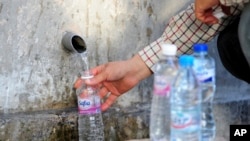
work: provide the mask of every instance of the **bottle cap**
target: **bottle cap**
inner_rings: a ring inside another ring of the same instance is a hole
[[[89,79],[94,77],[94,75],[88,70],[81,72],[81,78],[84,79]]]
[[[165,43],[161,45],[162,53],[165,55],[176,55],[177,49],[176,45],[172,44],[169,44]]]
[[[190,55],[181,55],[179,59],[179,63],[181,67],[192,67],[193,65],[194,57]]]
[[[194,44],[193,47],[194,52],[207,52],[208,48],[207,44],[203,43],[196,43],[198,44]]]

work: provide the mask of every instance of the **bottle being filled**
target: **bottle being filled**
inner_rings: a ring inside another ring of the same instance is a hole
[[[202,93],[202,137],[203,141],[213,141],[216,132],[214,131],[216,130],[214,118],[213,113],[213,100],[216,87],[215,82],[215,62],[213,58],[208,54],[208,48],[207,44],[194,44],[193,48],[194,54],[193,52],[194,60],[194,64],[193,68],[195,72],[197,78],[201,85]]]
[[[178,61],[176,55],[177,48],[175,45],[171,44],[164,44],[160,47],[162,47],[162,56],[160,60],[155,64],[154,69],[154,78],[153,97],[151,106],[150,125],[150,140],[153,141],[169,141],[170,125],[170,93],[171,84],[177,73],[178,69]]]
[[[88,86],[83,83],[76,91],[78,104],[78,115],[79,115],[78,119],[78,123],[79,141],[104,141],[104,129],[101,110],[100,106],[101,106],[100,98],[98,94],[98,88],[93,86]],[[85,65],[85,70],[80,78],[84,81],[93,77],[93,75],[89,72],[88,67],[88,56],[87,52],[85,52],[81,54],[81,56]]]
[[[174,81],[172,86],[170,99],[171,105],[171,133],[170,140],[173,141],[201,141],[201,115],[200,117],[201,111],[201,93],[199,83],[196,77],[192,68],[194,59],[192,56],[188,55],[182,55],[179,59],[179,70],[175,80]]]

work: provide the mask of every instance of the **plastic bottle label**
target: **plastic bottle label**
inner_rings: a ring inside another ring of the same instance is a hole
[[[196,73],[198,81],[202,82],[203,83],[213,82],[214,80],[214,69],[206,69],[208,70],[202,69],[205,71],[197,71]]]
[[[204,83],[213,83],[215,80],[215,69],[213,68],[204,68],[204,67],[201,63],[203,62],[197,61],[196,60],[196,65],[193,66],[195,67],[193,67],[197,78],[199,82]]]
[[[192,109],[192,110],[180,111],[175,111],[171,112],[171,128],[175,131],[179,132],[178,131],[182,132],[189,131],[195,131],[199,130],[200,115],[199,114],[198,109]]]
[[[170,88],[169,80],[164,76],[158,75],[160,76],[155,76],[154,81],[154,90],[153,88],[154,94],[162,96],[169,96]]]
[[[92,114],[99,113],[101,112],[100,108],[100,104],[99,99],[95,98],[97,99],[94,98],[90,99],[82,98],[78,97],[78,113],[81,114]]]

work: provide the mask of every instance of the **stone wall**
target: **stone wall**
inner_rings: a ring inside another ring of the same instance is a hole
[[[1,85],[0,90],[0,111],[3,113],[57,109],[75,106],[75,96],[72,90],[72,85],[78,74],[82,70],[79,55],[64,51],[60,41],[67,30],[82,36],[86,43],[92,59],[90,65],[95,66],[110,61],[126,59],[132,56],[149,43],[159,37],[162,33],[165,25],[170,16],[180,9],[175,7],[186,4],[184,0],[177,2],[171,1],[147,1],[143,0],[125,1],[120,1],[114,0],[105,2],[101,0],[56,0],[52,1],[48,0],[36,0],[32,1],[24,0],[19,1],[7,0],[0,1],[0,27],[1,31],[0,40],[1,44],[0,61],[1,65],[0,72],[0,81]],[[134,93],[137,91],[133,91],[129,93]],[[129,98],[129,101],[135,98]]]
[[[112,0],[108,1],[98,0],[35,0],[31,1],[27,0],[2,0],[0,3],[0,65],[0,141],[58,141],[78,140],[77,121],[76,96],[72,87],[74,82],[82,67],[81,61],[78,55],[64,50],[61,44],[61,40],[66,31],[70,31],[82,36],[86,43],[92,59],[89,63],[94,66],[111,61],[127,59],[131,57],[145,46],[159,37],[162,33],[169,18],[191,1],[181,0],[135,0],[131,1],[123,0]],[[120,97],[117,101],[107,112],[103,113],[106,140],[114,136],[118,140],[149,138],[148,128],[151,98],[152,76],[142,82],[137,86],[126,94]],[[248,98],[247,94],[249,91],[248,85],[234,78],[226,72],[221,64],[218,64],[219,72],[217,85],[219,94],[216,98],[218,109],[223,109],[234,100],[238,100],[243,101]],[[230,117],[226,116],[230,119],[228,123],[219,122],[223,125],[219,129],[223,127],[228,128],[227,124],[235,122]],[[221,117],[225,117],[226,114],[220,114],[219,121],[223,121]],[[227,136],[227,134],[219,133],[220,137]],[[242,102],[235,103],[241,106]],[[231,116],[236,120],[237,117]]]
[[[149,0],[118,1],[118,0],[107,1],[99,0],[36,0],[32,1],[24,0],[19,1],[11,0],[2,0],[0,3],[0,29],[2,34],[0,34],[0,65],[0,102],[1,124],[1,133],[0,140],[64,140],[72,140],[76,139],[77,132],[76,117],[76,98],[74,90],[72,88],[74,82],[82,68],[80,59],[77,54],[70,53],[64,50],[61,44],[61,40],[66,31],[70,31],[82,36],[86,43],[92,58],[91,65],[95,66],[109,61],[120,60],[129,58],[138,51],[161,35],[169,17],[178,11],[188,1],[182,0],[177,2],[173,0],[166,1],[164,0],[157,1]],[[141,84],[123,97],[113,106],[116,110],[112,112],[120,116],[115,117],[124,123],[120,126],[125,126],[125,120],[135,122],[140,121],[140,124],[146,124],[140,114],[144,109],[148,110],[150,101],[150,88],[143,88],[152,86]],[[126,127],[126,138],[133,138],[138,136],[130,137],[130,129],[134,132],[138,127]],[[148,136],[147,129],[145,129],[144,133],[138,137]],[[108,116],[112,114],[108,111],[104,116]],[[144,128],[149,125],[143,125]]]

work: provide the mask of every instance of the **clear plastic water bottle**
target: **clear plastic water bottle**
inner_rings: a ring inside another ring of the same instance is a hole
[[[196,77],[192,68],[194,59],[192,56],[188,55],[182,55],[179,59],[179,70],[175,80],[172,86],[170,99],[171,103],[171,141],[201,141],[201,122],[200,124],[201,118],[201,93],[199,83]]]
[[[170,100],[169,98],[170,94],[170,87],[173,80],[177,73],[178,69],[178,61],[176,57],[177,46],[170,44],[163,44],[162,47],[162,56],[158,63],[155,64],[154,77],[153,99],[152,102],[151,106],[150,127],[150,140],[153,141],[169,141],[170,125],[170,108],[169,104]]]
[[[215,63],[214,59],[210,56],[208,54],[208,48],[207,44],[196,44],[193,46],[194,54],[193,52],[194,60],[194,65],[193,67],[196,74],[196,76],[201,85],[202,91],[202,137],[203,141],[213,141],[216,132],[214,131],[216,130],[214,117],[213,114],[213,100],[216,87],[215,82]]]
[[[101,107],[100,109],[101,103],[100,98],[98,92],[99,88],[92,86],[88,86],[83,83],[76,91],[78,104],[78,115],[79,115],[78,119],[78,123],[79,141],[104,141],[104,128],[102,116]],[[81,79],[84,81],[93,77],[89,71],[85,70],[82,75]],[[82,56],[83,61],[86,61],[85,64],[88,64],[88,59],[87,53],[83,53],[85,54],[81,54]],[[87,68],[89,67],[84,66]]]
[[[79,114],[78,121],[78,122],[79,141],[104,141],[104,129],[103,124],[102,115],[100,107],[101,103],[100,102],[100,97],[99,97],[97,88],[88,86],[82,85],[82,87],[78,88],[76,92],[77,92],[78,106],[78,116]],[[88,78],[81,78],[84,79],[90,79]]]

